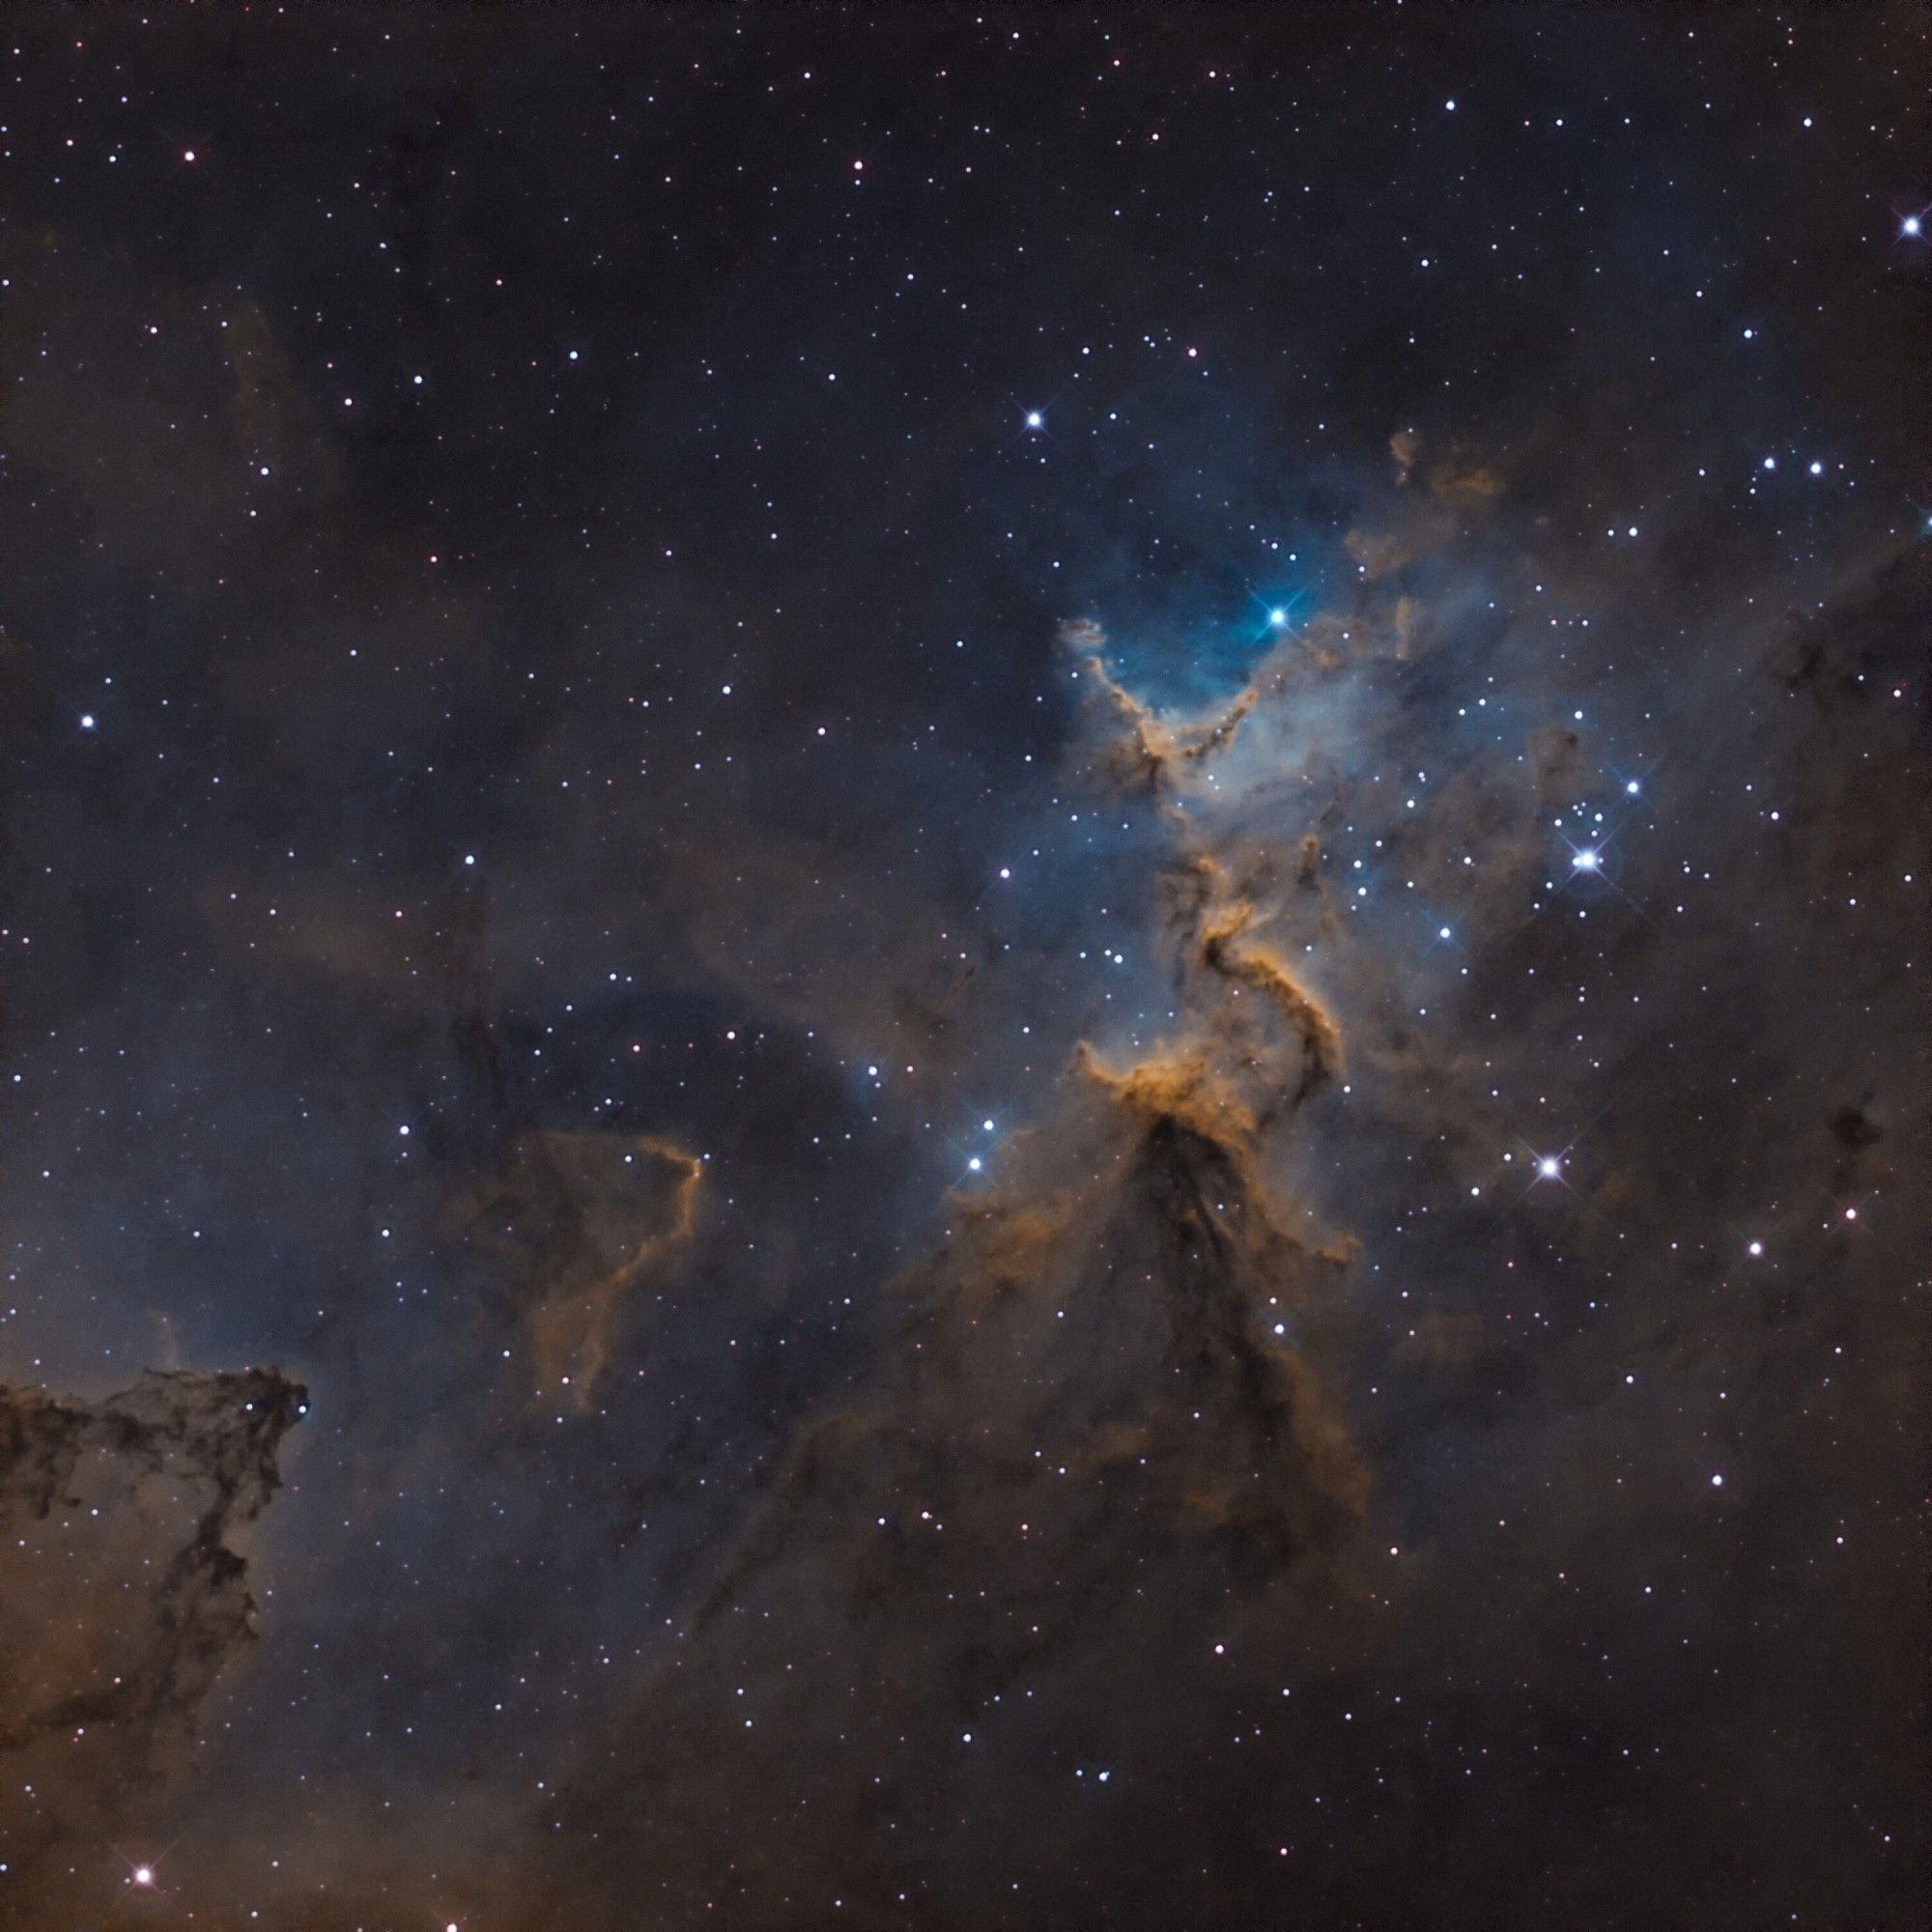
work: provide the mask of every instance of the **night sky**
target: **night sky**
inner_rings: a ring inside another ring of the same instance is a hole
[[[1490,1932],[1916,1928],[1926,1921],[1924,939],[1929,545],[1927,18],[1913,6],[1419,8],[10,11],[0,118],[0,1924],[49,1932]]]

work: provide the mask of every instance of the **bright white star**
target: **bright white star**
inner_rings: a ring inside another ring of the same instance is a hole
[[[1593,871],[1599,868],[1600,855],[1596,849],[1585,847],[1573,854],[1573,867],[1577,869],[1584,871]]]

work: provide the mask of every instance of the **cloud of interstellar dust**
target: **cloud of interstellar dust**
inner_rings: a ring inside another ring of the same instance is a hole
[[[572,1846],[598,1848],[560,1880],[567,1895],[609,1896],[623,1870],[660,1873],[672,1902],[733,1892],[753,1918],[820,1883],[884,1912],[913,1847],[881,1844],[879,1768],[909,1748],[936,1753],[981,1727],[1042,1724],[1049,1703],[1114,1711],[1119,1750],[1150,1723],[1136,1693],[1178,1631],[1250,1619],[1278,1635],[1367,1507],[1366,1468],[1325,1390],[1316,1342],[1350,1246],[1310,1243],[1268,1177],[1268,1142],[1342,1066],[1339,1026],[1268,932],[1272,909],[1243,892],[1189,813],[1189,797],[1251,714],[1291,679],[1275,665],[1207,721],[1158,719],[1104,672],[1094,626],[1074,629],[1104,735],[1090,764],[1099,783],[1152,800],[1170,832],[1159,862],[1178,1001],[1170,1037],[1129,1052],[1084,1043],[1065,1071],[1050,1119],[1009,1145],[997,1187],[952,1198],[938,1249],[902,1283],[903,1322],[851,1406],[811,1426],[776,1471],[768,1496],[677,1646],[566,1784],[557,1814]],[[1030,1730],[1006,1780],[980,1782],[972,1760],[895,1793],[934,1831],[970,1817],[974,1832],[1020,1833],[1065,1747]],[[1291,895],[1306,892],[1299,859],[1281,883]],[[1264,876],[1250,853],[1237,854],[1242,878]]]
[[[245,1562],[229,1546],[233,1532],[258,1516],[278,1485],[277,1445],[304,1407],[304,1390],[270,1370],[235,1374],[148,1373],[129,1390],[97,1403],[54,1400],[38,1392],[0,1386],[0,1858],[16,1877],[57,1847],[133,1828],[189,1759],[198,1709],[218,1674],[253,1638]]]
[[[667,1281],[687,1251],[696,1223],[702,1165],[696,1156],[663,1139],[605,1133],[531,1132],[515,1141],[499,1180],[482,1204],[476,1226],[479,1240],[511,1284],[535,1365],[535,1402],[554,1405],[561,1396],[585,1412],[610,1363],[614,1330],[627,1305],[647,1283]]]
[[[1153,795],[1167,803],[1175,787],[1183,782],[1186,768],[1209,757],[1233,742],[1258,696],[1257,685],[1250,683],[1229,704],[1206,720],[1166,721],[1122,686],[1109,672],[1100,654],[1106,638],[1098,625],[1083,618],[1063,627],[1062,641],[1075,655],[1104,724],[1094,766],[1102,782],[1124,793]]]

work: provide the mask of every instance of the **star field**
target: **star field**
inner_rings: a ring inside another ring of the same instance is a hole
[[[1927,586],[1925,21],[1914,8],[1483,8],[17,10],[0,54],[0,1925],[328,1932],[1383,1928],[1916,1927],[1925,1919],[1923,928]]]

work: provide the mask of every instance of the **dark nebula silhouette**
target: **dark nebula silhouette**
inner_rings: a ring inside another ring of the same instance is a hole
[[[1914,1932],[1927,1920],[1924,1562],[1928,538],[1923,17],[1914,9],[493,9],[14,10],[0,177],[0,1925],[29,1932]]]
[[[10,1874],[30,1879],[66,1847],[152,1816],[168,1784],[189,1767],[199,1711],[217,1675],[253,1641],[255,1604],[232,1538],[260,1513],[277,1486],[277,1446],[303,1407],[303,1390],[274,1373],[199,1375],[151,1372],[124,1393],[98,1403],[58,1402],[29,1391],[0,1387],[0,1685],[6,1686],[0,1761],[5,1768]]]

